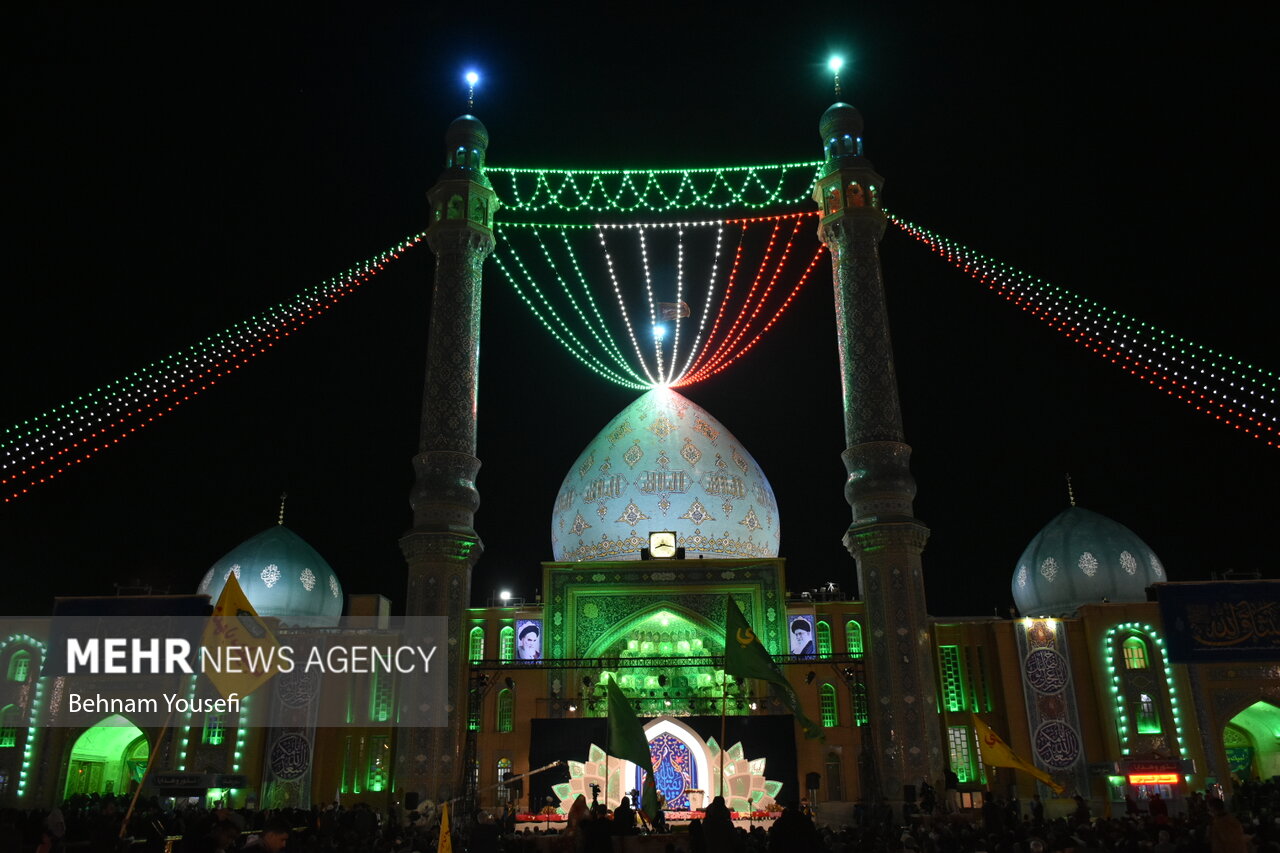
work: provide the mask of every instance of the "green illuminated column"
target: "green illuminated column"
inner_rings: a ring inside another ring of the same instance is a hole
[[[465,115],[452,122],[446,134],[446,169],[428,195],[432,215],[426,238],[436,258],[419,450],[413,461],[416,477],[410,500],[414,513],[414,527],[399,541],[408,565],[406,616],[447,616],[451,639],[447,649],[448,697],[418,696],[406,690],[406,702],[425,703],[447,702],[449,726],[404,730],[397,750],[396,789],[438,801],[457,795],[462,778],[461,753],[466,721],[466,649],[462,639],[465,610],[469,607],[471,572],[483,549],[473,524],[480,497],[474,483],[481,463],[475,456],[482,266],[495,245],[491,227],[498,200],[482,170],[489,136],[480,120]]]
[[[815,186],[814,197],[821,209],[819,236],[829,248],[832,261],[847,448],[842,455],[848,475],[844,494],[852,509],[852,522],[843,540],[857,563],[858,581],[871,629],[867,650],[870,697],[869,743],[873,751],[878,793],[900,803],[905,785],[933,784],[943,777],[942,743],[936,705],[936,686],[921,564],[929,529],[913,516],[914,481],[909,470],[910,447],[905,445],[878,248],[887,221],[880,207],[881,178],[862,154],[862,118],[854,107],[838,102],[825,113],[819,126],[826,153],[824,175]]]

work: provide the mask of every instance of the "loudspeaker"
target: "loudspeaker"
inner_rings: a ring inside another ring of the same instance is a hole
[[[912,784],[908,784],[903,786],[903,803],[916,803],[916,786]]]
[[[413,811],[417,809],[420,801],[420,794],[417,792],[408,792],[405,796],[404,807],[406,811]]]

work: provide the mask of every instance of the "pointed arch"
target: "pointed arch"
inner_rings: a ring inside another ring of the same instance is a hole
[[[667,613],[675,620],[682,620],[694,629],[701,632],[704,646],[704,654],[719,654],[723,652],[723,626],[712,623],[703,615],[684,606],[670,602],[660,602],[632,614],[596,639],[581,656],[590,658],[607,656],[606,652],[633,630],[652,619],[657,619],[660,624],[662,613]]]
[[[832,633],[830,624],[826,620],[821,620],[816,623],[815,637],[818,656],[824,658],[829,658],[832,654]]]
[[[508,625],[501,628],[499,636],[499,659],[505,662],[510,661],[515,659],[515,630],[513,626]]]
[[[498,695],[496,714],[496,731],[500,733],[508,733],[513,731],[514,725],[514,693],[509,689],[503,688]]]
[[[1124,640],[1122,644],[1124,663],[1126,669],[1144,669],[1148,668],[1150,656],[1146,644],[1139,636],[1131,635]]]
[[[821,718],[823,727],[837,727],[839,723],[838,695],[835,686],[829,683],[823,683],[819,690]]]
[[[469,636],[468,651],[468,658],[471,663],[478,663],[484,659],[485,650],[484,647],[485,636],[483,627],[476,626],[471,629]]]
[[[849,655],[855,657],[861,657],[864,653],[863,638],[861,626],[856,620],[849,620],[846,625],[846,648]]]

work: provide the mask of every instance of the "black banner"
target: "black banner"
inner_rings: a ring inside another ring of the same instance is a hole
[[[1280,656],[1280,581],[1224,581],[1223,582],[1162,584],[1155,586],[1165,628],[1169,660],[1178,663],[1274,661]]]

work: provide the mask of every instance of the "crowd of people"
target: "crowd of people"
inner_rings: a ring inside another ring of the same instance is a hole
[[[1096,817],[1086,800],[1078,797],[1071,814],[1052,819],[1037,798],[1023,804],[988,797],[981,809],[960,811],[926,797],[903,819],[884,803],[862,804],[848,826],[816,823],[806,805],[789,805],[771,825],[736,826],[722,798],[713,799],[702,816],[658,839],[670,853],[1051,853],[1280,853],[1280,783],[1273,781],[1240,785],[1230,804],[1195,793],[1172,809],[1157,797],[1116,807],[1110,816]],[[275,853],[279,850],[364,853],[432,853],[438,847],[442,811],[429,806],[410,812],[377,812],[365,804],[265,811],[165,807],[159,800],[142,800],[129,819],[123,843],[119,832],[128,802],[110,795],[74,796],[56,810],[0,810],[0,851],[118,851],[192,853]],[[517,831],[513,813],[452,815],[453,851],[474,853],[593,853],[613,850],[614,837],[652,830],[627,799],[614,811],[578,799],[563,824]]]

